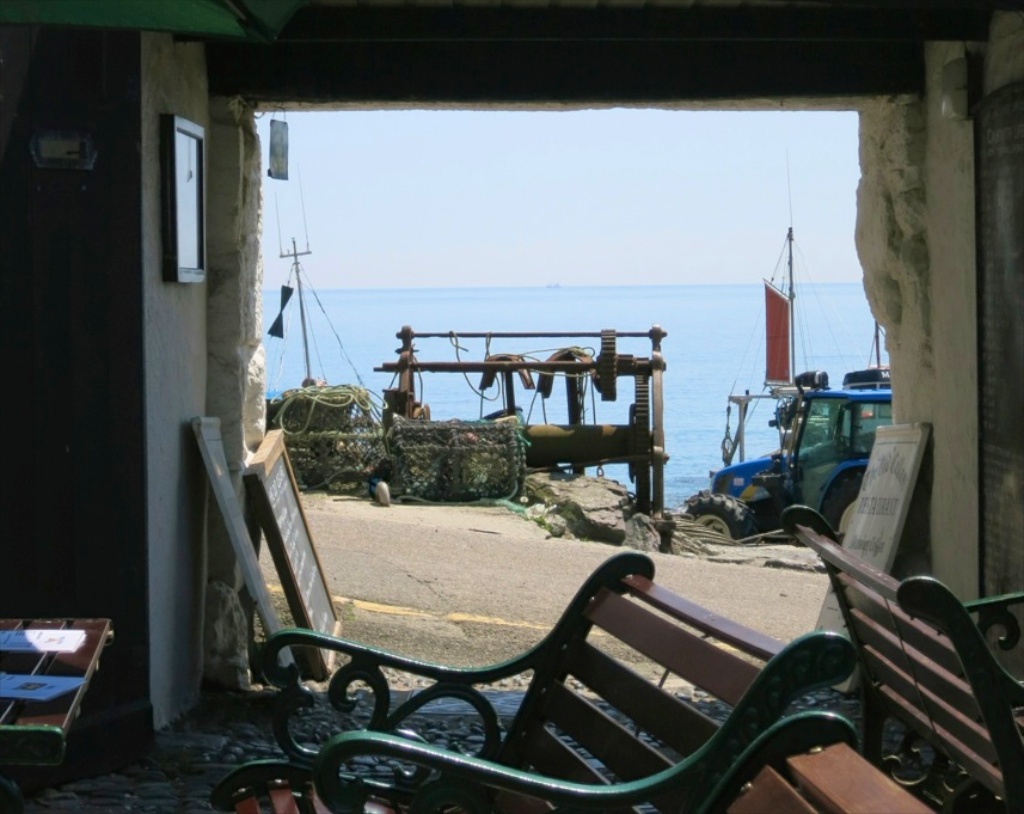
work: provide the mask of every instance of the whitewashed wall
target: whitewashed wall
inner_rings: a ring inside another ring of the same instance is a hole
[[[169,35],[146,34],[142,38],[142,215],[145,330],[146,440],[147,444],[150,660],[150,688],[155,727],[160,728],[193,705],[198,696],[202,664],[203,592],[206,556],[203,529],[205,489],[199,456],[188,419],[205,411],[207,381],[207,285],[163,282],[160,202],[159,115],[165,113],[178,114],[208,129],[208,107],[204,50],[200,44],[174,44]]]

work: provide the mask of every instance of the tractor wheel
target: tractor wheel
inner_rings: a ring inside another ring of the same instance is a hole
[[[846,474],[833,484],[822,503],[821,513],[839,536],[845,533],[853,516],[864,473],[860,470]]]
[[[699,524],[733,539],[742,539],[758,533],[755,517],[751,509],[745,503],[730,495],[704,490],[688,498],[684,507],[685,512],[695,518]]]

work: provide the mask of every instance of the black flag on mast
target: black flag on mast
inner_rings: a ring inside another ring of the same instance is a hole
[[[284,338],[283,321],[283,312],[294,291],[292,287],[285,285],[281,285],[281,301],[279,313],[270,328],[268,334],[273,337]]]

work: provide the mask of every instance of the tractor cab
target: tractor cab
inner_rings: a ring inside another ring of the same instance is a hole
[[[827,375],[818,370],[797,376],[798,393],[787,400],[780,400],[772,424],[779,428],[783,446],[770,455],[725,467],[714,474],[711,488],[689,498],[686,505],[687,513],[736,537],[777,529],[783,509],[798,502],[818,509],[837,530],[845,530],[879,426],[892,424],[891,390],[883,386],[877,375],[861,371],[857,381],[844,380],[844,389],[829,389]],[[883,380],[888,383],[888,369]]]

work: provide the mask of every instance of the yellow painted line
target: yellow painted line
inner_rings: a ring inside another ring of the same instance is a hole
[[[540,624],[521,621],[510,621],[495,617],[479,616],[479,615],[460,613],[447,614],[444,619],[455,622],[469,622],[538,630],[545,631],[550,630],[550,626]]]
[[[332,601],[341,604],[350,604],[357,609],[373,613],[427,619],[435,619],[457,623],[477,623],[545,631],[550,630],[549,626],[527,622],[506,620],[501,618],[462,613],[452,613],[441,615],[409,607],[387,605],[363,600],[353,599],[332,595]],[[275,583],[268,586],[270,591],[277,594],[283,594],[283,588]]]
[[[436,619],[456,623],[475,623],[543,631],[551,630],[550,626],[522,621],[513,621],[500,618],[458,612],[441,615],[403,606],[395,606],[332,595],[332,601],[341,604],[351,603],[357,609],[373,613],[427,619]],[[724,642],[715,641],[711,642],[719,648],[734,653],[740,653],[738,649]],[[272,593],[283,593],[283,587],[271,583],[268,587]],[[600,636],[607,635],[604,631],[595,628],[591,634]]]
[[[351,600],[341,597],[332,597],[336,602],[351,603],[355,608],[375,613],[412,617],[425,618],[436,618],[434,614],[412,608],[400,606],[393,606],[361,600]]]

